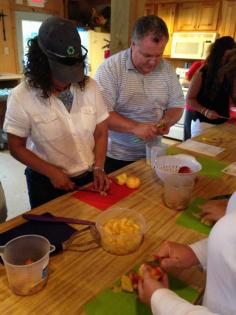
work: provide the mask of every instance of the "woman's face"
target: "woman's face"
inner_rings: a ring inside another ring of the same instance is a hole
[[[52,80],[53,84],[53,88],[54,86],[55,90],[60,91],[62,91],[70,87],[70,84],[67,84],[59,81],[53,78]]]

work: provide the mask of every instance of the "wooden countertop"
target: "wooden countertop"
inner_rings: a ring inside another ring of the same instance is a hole
[[[175,224],[175,220],[179,212],[166,208],[162,200],[163,187],[150,167],[146,165],[144,159],[123,168],[127,172],[139,176],[142,182],[141,186],[138,190],[112,207],[127,207],[135,210],[143,214],[147,223],[147,228],[144,241],[138,250],[132,254],[124,256],[116,256],[108,254],[100,248],[90,250],[86,252],[66,251],[50,258],[50,268],[48,283],[43,290],[32,296],[22,297],[14,295],[9,289],[3,265],[0,268],[0,288],[1,296],[0,315],[9,314],[19,315],[32,314],[71,314],[84,314],[83,305],[105,288],[111,286],[114,281],[135,265],[144,261],[146,257],[166,239],[186,243],[191,243],[206,237],[205,235]],[[31,211],[33,213],[41,213],[48,211],[56,215],[95,220],[100,211],[74,198],[69,193]],[[219,160],[235,161],[236,139],[236,126],[226,124],[209,129],[204,135],[197,138],[213,139],[217,138],[222,142],[218,145],[227,149],[215,158]],[[236,189],[236,182],[235,177],[223,173],[221,178],[212,180],[206,177],[199,177],[193,196],[208,198],[213,195],[230,193]],[[180,273],[181,278],[202,292],[204,275],[195,269]],[[0,232],[5,231],[25,221],[20,215],[19,217],[0,225]],[[185,152],[194,156],[194,152]]]

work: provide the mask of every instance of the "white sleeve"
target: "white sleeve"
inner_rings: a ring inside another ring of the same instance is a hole
[[[230,198],[228,202],[227,208],[226,210],[226,214],[234,212],[236,212],[236,192],[234,192]]]
[[[5,132],[13,134],[17,136],[27,138],[30,133],[30,119],[29,117],[23,108],[22,104],[22,101],[18,99],[19,98],[15,96],[13,92],[9,95],[7,103],[7,110],[5,116],[4,126],[4,130]]]
[[[189,246],[194,252],[195,253],[197,257],[200,262],[201,265],[205,270],[207,265],[207,261],[208,243],[208,239],[204,239],[190,245]]]
[[[221,315],[219,314],[210,312],[206,307],[199,305],[194,305],[181,298],[175,294],[175,293],[168,289],[159,289],[154,292],[151,299],[151,306],[153,314],[154,315]]]

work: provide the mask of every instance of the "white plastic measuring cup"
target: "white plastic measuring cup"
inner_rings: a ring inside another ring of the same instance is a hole
[[[16,295],[31,295],[41,290],[46,283],[48,275],[49,254],[55,250],[55,246],[51,245],[45,237],[38,235],[24,235],[13,239],[4,246],[0,246],[0,254],[3,260],[5,267],[10,288]]]

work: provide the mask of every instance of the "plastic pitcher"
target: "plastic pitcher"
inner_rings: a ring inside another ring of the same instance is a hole
[[[0,246],[0,254],[3,260],[5,267],[10,288],[16,295],[30,295],[35,293],[42,289],[47,282],[48,274],[49,254],[55,250],[55,246],[51,245],[45,237],[38,235],[24,235],[13,239],[4,246]]]

